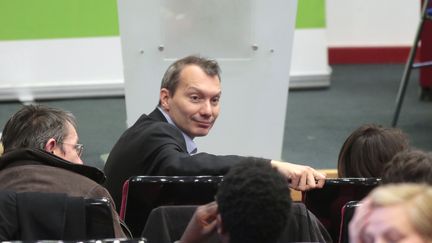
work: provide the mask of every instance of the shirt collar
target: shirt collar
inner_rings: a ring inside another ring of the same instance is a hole
[[[158,106],[159,111],[163,114],[166,119],[168,123],[176,127],[182,134],[185,140],[188,153],[191,154],[195,150],[196,152],[197,146],[193,140],[192,138],[191,138],[187,135],[179,128],[177,127],[170,117],[162,108]]]

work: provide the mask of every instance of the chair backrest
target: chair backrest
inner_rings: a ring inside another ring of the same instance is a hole
[[[114,238],[113,222],[108,200],[106,199],[85,199],[81,197],[71,197],[63,193],[22,192],[20,193],[9,191],[0,191],[0,241],[22,240],[24,241],[47,240],[64,240],[69,241]]]
[[[129,188],[129,180],[126,180],[123,185],[122,190],[122,194],[120,210],[119,215],[120,219],[124,221],[125,219],[125,215],[127,203]]]
[[[166,243],[171,243],[176,241],[180,239],[195,211],[198,206],[185,206],[181,205],[179,206],[173,205],[175,206],[169,205],[171,206],[161,206],[156,208],[151,211],[149,215],[146,223],[142,233],[142,237],[147,238],[149,242]]]
[[[359,201],[365,197],[369,192],[379,184],[380,179],[376,178],[339,178],[335,179],[327,179],[323,188],[308,191],[303,194],[303,201],[307,207],[321,222],[330,234],[334,242],[338,242],[341,219],[341,209],[348,201]]]
[[[355,212],[356,207],[360,206],[362,204],[358,201],[350,201],[343,206],[341,213],[341,221],[339,237],[339,243],[349,243],[349,238],[348,229],[349,223],[351,220]]]
[[[157,207],[165,205],[201,205],[213,201],[219,184],[222,180],[223,176],[136,176],[130,178],[125,184],[122,197],[121,216],[130,229],[134,237],[140,236],[151,210]]]
[[[87,239],[104,239],[115,238],[114,228],[113,223],[113,219],[109,200],[106,198],[85,198],[86,223],[86,233]]]
[[[149,242],[166,243],[171,243],[180,239],[197,207],[198,206],[161,206],[152,210],[148,218],[143,231],[142,236],[149,240]],[[315,217],[308,211],[303,203],[297,202],[292,204],[290,216],[283,232],[277,242],[283,243],[288,242],[329,242],[331,239],[328,233]],[[213,232],[205,242],[207,243],[220,242],[217,232]]]

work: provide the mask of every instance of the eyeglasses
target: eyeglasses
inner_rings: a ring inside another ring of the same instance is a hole
[[[74,146],[74,150],[75,148],[77,155],[80,157],[81,156],[83,152],[84,146],[83,144],[77,144],[79,143],[75,144],[61,142],[57,142],[63,144],[70,145]]]

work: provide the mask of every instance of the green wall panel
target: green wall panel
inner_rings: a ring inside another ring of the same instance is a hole
[[[14,40],[37,39],[87,37],[110,36],[119,36],[116,0],[0,0],[0,40]],[[296,24],[296,28],[300,29],[311,28],[325,28],[325,0],[298,0],[298,10]]]
[[[298,0],[298,10],[296,24],[296,29],[315,28],[325,28],[326,23],[325,22],[325,0]]]
[[[46,39],[53,38],[86,37],[109,36],[119,36],[116,0],[0,0],[0,40]]]

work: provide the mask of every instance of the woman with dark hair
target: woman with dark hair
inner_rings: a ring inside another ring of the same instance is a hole
[[[338,159],[338,177],[381,177],[384,165],[392,159],[395,154],[408,148],[409,144],[407,136],[399,129],[393,128],[388,128],[373,124],[365,124],[356,129],[345,141],[340,151]]]

